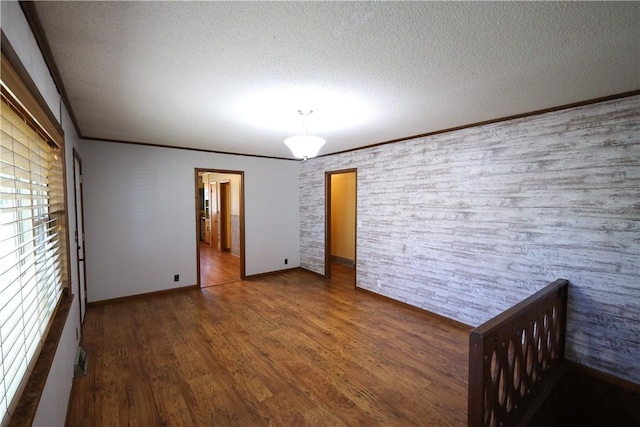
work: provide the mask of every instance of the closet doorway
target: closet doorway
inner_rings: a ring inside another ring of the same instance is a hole
[[[199,287],[207,287],[237,282],[245,278],[244,223],[244,172],[214,169],[195,169],[196,225],[197,269],[198,283]]]
[[[325,217],[325,278],[331,278],[352,288],[356,288],[356,235],[357,229],[356,222],[357,200],[357,169],[352,169],[326,172],[325,176],[326,194],[325,204],[326,208]]]

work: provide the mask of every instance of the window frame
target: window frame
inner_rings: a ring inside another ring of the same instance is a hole
[[[61,257],[60,268],[62,272],[60,287],[61,292],[49,317],[39,345],[39,350],[29,363],[29,369],[21,380],[22,385],[12,402],[8,402],[13,414],[2,421],[2,426],[6,423],[13,425],[31,425],[35,417],[39,402],[46,383],[51,366],[74,299],[69,282],[71,281],[68,209],[67,196],[64,132],[12,49],[4,43],[4,33],[3,35],[1,72],[3,91],[11,101],[14,110],[29,118],[36,124],[37,132],[56,145],[59,149],[59,160],[54,167],[59,169],[59,193],[57,197],[56,209],[51,210],[48,214],[57,216],[62,229],[58,238],[60,245],[59,257]]]

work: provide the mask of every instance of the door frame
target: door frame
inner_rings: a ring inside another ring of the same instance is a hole
[[[219,233],[217,228],[218,218],[218,205],[217,200],[218,196],[217,185],[218,185],[217,181],[209,182],[209,219],[210,223],[209,240],[210,240],[209,245],[216,248],[218,247]],[[213,234],[215,229],[215,240]]]
[[[336,175],[348,173],[355,173],[355,216],[354,239],[354,278],[356,277],[357,273],[357,198],[358,187],[357,182],[357,168],[351,168],[349,169],[345,169],[325,172],[325,272],[324,276],[327,280],[331,278],[331,179],[332,175]],[[357,288],[356,280],[354,279],[354,289]]]
[[[74,192],[74,205],[75,227],[76,261],[76,266],[78,281],[78,293],[79,307],[80,327],[82,327],[88,301],[87,294],[86,270],[87,266],[86,261],[85,238],[84,204],[83,191],[82,159],[76,149],[77,148],[73,148],[73,170]],[[82,281],[80,276],[81,272],[80,263],[84,262],[84,267],[82,270]],[[77,208],[78,204],[78,196],[81,210],[79,217]],[[82,236],[79,235],[78,228],[80,222],[82,230]],[[82,253],[80,253],[79,239],[83,240],[81,245]],[[76,182],[76,176],[80,177],[80,183]],[[84,301],[80,298],[84,295]],[[84,289],[81,288],[84,283]],[[76,170],[76,162],[78,166]],[[80,190],[78,195],[78,187]],[[83,308],[83,301],[84,303],[84,311]]]
[[[231,251],[231,234],[230,230],[231,226],[230,214],[230,192],[231,186],[230,181],[219,181],[220,189],[220,201],[218,223],[219,221],[219,229],[220,251]]]
[[[210,168],[194,168],[194,215],[196,223],[195,243],[196,247],[197,285],[200,289],[201,285],[200,249],[199,245],[200,237],[197,231],[197,225],[200,221],[199,212],[199,186],[198,177],[199,173],[210,173],[233,174],[240,176],[240,187],[239,204],[240,216],[239,220],[240,224],[240,280],[244,280],[246,277],[245,252],[245,220],[244,171],[216,169]]]

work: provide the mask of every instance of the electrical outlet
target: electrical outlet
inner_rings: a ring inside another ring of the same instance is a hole
[[[178,282],[179,280],[179,275],[177,274],[175,275],[174,276],[174,282]]]
[[[288,263],[288,259],[285,259],[284,262],[285,265],[289,264]]]

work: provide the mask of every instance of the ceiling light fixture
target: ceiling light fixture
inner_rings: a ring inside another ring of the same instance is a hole
[[[298,112],[302,117],[303,128],[304,134],[290,137],[284,140],[285,145],[287,145],[292,152],[292,154],[297,158],[306,159],[315,157],[320,149],[326,142],[322,137],[307,135],[305,123],[305,118],[309,116],[314,111],[310,110],[306,111],[298,110]]]

